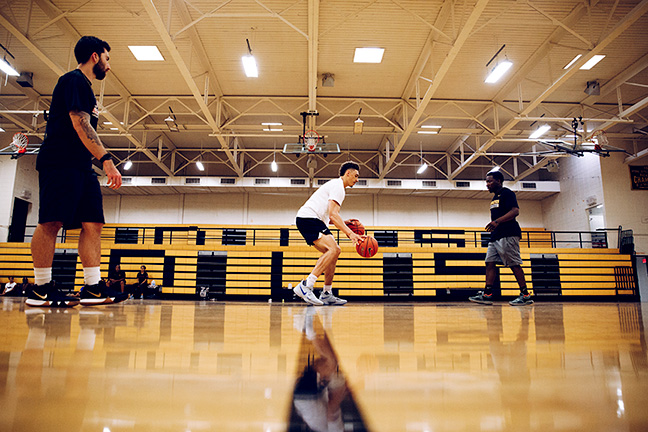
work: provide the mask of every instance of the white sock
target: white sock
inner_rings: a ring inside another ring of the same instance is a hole
[[[48,268],[34,268],[35,284],[38,285],[43,285],[48,283],[51,282],[52,278],[52,268],[50,267]]]
[[[307,287],[312,289],[314,286],[317,280],[317,276],[316,276],[311,273],[307,278],[306,281],[306,285]]]
[[[94,285],[98,284],[101,279],[100,267],[99,266],[95,267],[91,267],[83,268],[84,277],[84,281],[86,285]]]
[[[332,292],[332,285],[325,285],[323,286],[323,290],[326,294],[327,293],[331,294]]]

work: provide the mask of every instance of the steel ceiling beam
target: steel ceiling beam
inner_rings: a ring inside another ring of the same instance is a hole
[[[555,91],[578,71],[580,67],[588,61],[595,55],[600,53],[612,42],[648,11],[648,0],[644,0],[637,5],[622,19],[617,24],[594,48],[584,55],[523,109],[518,116],[528,116],[533,110],[550,96]],[[508,122],[498,131],[496,136],[490,139],[485,143],[467,159],[452,173],[451,178],[454,178],[470,165],[484,152],[488,149],[500,138],[501,138],[517,124],[519,120],[513,119]]]
[[[153,26],[158,33],[185,82],[189,88],[196,102],[199,106],[203,115],[212,129],[212,132],[220,132],[219,126],[214,119],[210,111],[208,106],[194,80],[189,69],[168,32],[152,0],[140,0],[150,19]],[[239,166],[232,152],[229,147],[229,144],[222,136],[217,136],[222,148],[231,163],[231,167],[239,177],[243,177],[243,171]]]
[[[477,0],[466,22],[439,68],[433,80],[422,99],[416,111],[411,118],[407,127],[400,137],[391,156],[383,168],[379,179],[382,180],[389,171],[399,153],[412,133],[417,127],[418,123],[430,101],[432,97],[440,85],[470,34],[484,10],[490,0]]]

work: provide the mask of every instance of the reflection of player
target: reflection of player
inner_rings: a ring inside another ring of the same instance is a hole
[[[294,289],[295,294],[304,299],[307,303],[315,305],[344,305],[347,301],[336,297],[332,293],[332,284],[339,255],[341,250],[327,224],[329,220],[355,244],[365,238],[353,232],[344,222],[339,213],[342,204],[345,198],[345,188],[352,187],[357,183],[359,175],[359,165],[353,162],[345,162],[340,169],[340,177],[329,181],[318,188],[298,211],[296,219],[296,226],[308,244],[313,246],[322,254],[312,271],[305,281],[301,281]],[[325,275],[324,287],[319,300],[313,292],[314,285],[321,274]]]
[[[501,305],[494,308],[483,309],[487,324],[487,329],[489,340],[490,350],[494,365],[500,378],[502,406],[509,411],[510,415],[505,416],[511,424],[507,430],[521,431],[530,429],[529,401],[530,385],[530,374],[527,364],[527,346],[531,308],[521,308],[521,321],[516,340],[506,343],[502,341],[503,332],[502,313]]]
[[[309,428],[317,432],[336,431],[345,431],[342,415],[341,405],[348,393],[346,382],[338,367],[338,361],[326,334],[319,325],[319,331],[315,331],[313,319],[316,311],[312,308],[307,308],[303,313],[303,321],[296,319],[296,326],[301,327],[310,343],[307,363],[302,374],[296,384],[294,392],[294,405],[297,412]],[[295,318],[302,318],[300,315]]]

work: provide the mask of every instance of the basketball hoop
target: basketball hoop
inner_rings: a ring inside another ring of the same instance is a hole
[[[310,152],[314,152],[317,148],[318,144],[320,143],[322,138],[317,132],[313,130],[305,131],[303,138],[306,149]]]
[[[15,134],[14,133],[12,141],[10,145],[13,151],[17,152],[17,153],[21,154],[25,153],[28,145],[28,139],[26,135],[19,132]]]

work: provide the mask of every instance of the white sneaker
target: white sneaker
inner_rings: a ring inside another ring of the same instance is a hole
[[[343,305],[347,303],[347,300],[342,299],[335,296],[331,293],[326,292],[322,291],[320,295],[319,300],[325,305]]]
[[[303,280],[292,290],[296,295],[300,297],[306,302],[310,304],[320,306],[324,303],[318,299],[314,294],[311,289],[304,285]]]

